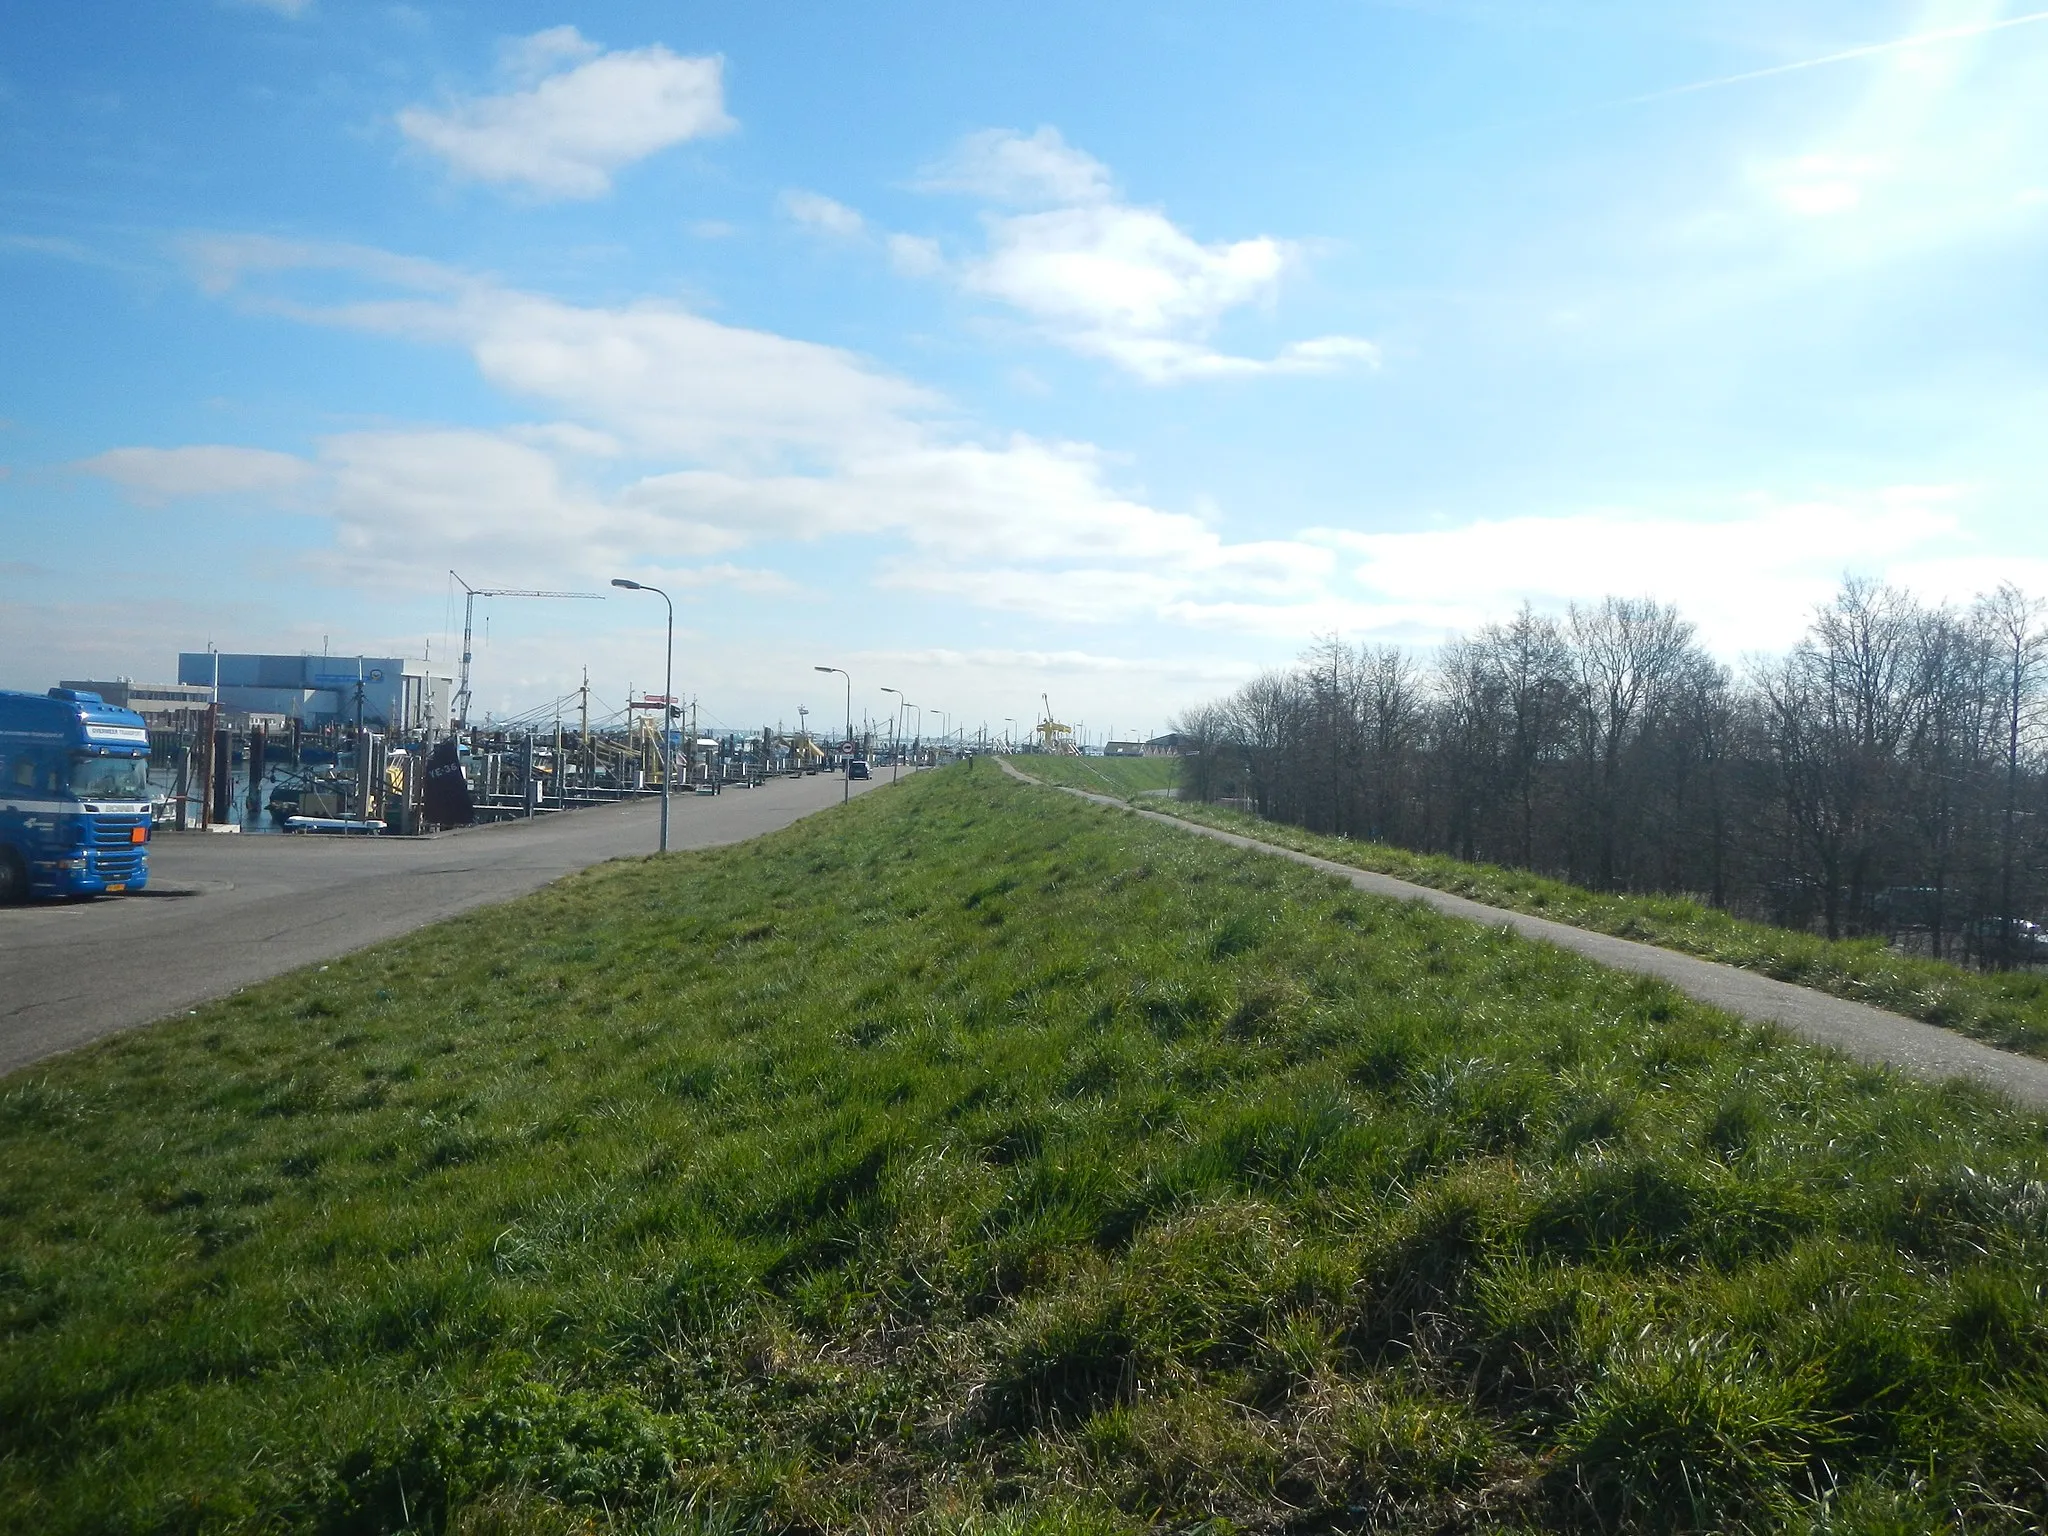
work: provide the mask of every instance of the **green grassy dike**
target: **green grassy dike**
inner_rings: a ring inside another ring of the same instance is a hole
[[[1090,1531],[2023,1531],[2048,1515],[2048,1150],[2043,1126],[1969,1090],[1920,1087],[1820,1055],[1547,947],[1358,895],[1329,877],[1010,781],[986,763],[924,775],[751,845],[608,867],[0,1081],[0,1530],[45,1532]]]
[[[1172,781],[1172,760],[1108,760],[1028,756],[1014,759],[1019,769],[1050,783],[1118,796],[1140,806],[1505,908],[1693,954],[1951,1028],[1999,1047],[2048,1059],[2048,976],[2037,972],[1986,973],[1893,952],[1878,938],[1838,941],[1740,919],[1687,898],[1602,893],[1526,872],[1323,835],[1219,807],[1176,802],[1143,792]]]

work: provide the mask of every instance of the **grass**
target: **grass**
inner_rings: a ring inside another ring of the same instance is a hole
[[[1123,758],[1030,754],[1010,759],[1020,768],[1045,782],[1121,797],[1149,806],[1167,796],[1157,792],[1171,791],[1177,782],[1179,760],[1173,757]]]
[[[0,1081],[0,1529],[46,1532],[1060,1531],[2033,1530],[2048,1511],[2048,1145],[2042,1125],[1968,1089],[1918,1086],[1826,1057],[1548,947],[1356,893],[1333,878],[1009,781],[984,763],[926,775],[745,847],[617,864]]]
[[[1687,897],[1602,893],[1520,870],[1329,836],[1215,806],[1171,801],[1087,779],[1092,762],[1031,756],[1015,760],[1019,768],[1049,782],[1122,795],[1137,805],[1493,905],[1720,961],[1949,1028],[2005,1049],[2048,1058],[2048,975],[2037,971],[1989,973],[1896,952],[1878,938],[1829,941],[1816,935],[1744,920]]]

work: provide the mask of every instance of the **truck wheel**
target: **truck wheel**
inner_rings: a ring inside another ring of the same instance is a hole
[[[0,905],[8,905],[25,901],[29,894],[29,882],[27,869],[19,854],[10,848],[0,848]]]

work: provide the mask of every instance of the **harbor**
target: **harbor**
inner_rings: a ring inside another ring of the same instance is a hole
[[[177,683],[77,678],[61,686],[142,715],[148,732],[152,822],[160,832],[405,837],[455,827],[537,818],[626,801],[757,789],[773,779],[842,773],[856,760],[873,769],[932,764],[952,755],[946,744],[896,741],[865,722],[851,734],[828,739],[809,729],[803,708],[797,730],[767,724],[745,733],[702,729],[694,706],[678,696],[627,693],[624,705],[606,709],[588,683],[528,717],[477,724],[464,719],[470,698],[468,667],[452,677],[426,661],[400,657],[231,653],[210,650],[179,655]]]

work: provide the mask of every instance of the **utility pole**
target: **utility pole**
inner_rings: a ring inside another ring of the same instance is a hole
[[[892,784],[897,782],[900,771],[902,713],[905,701],[901,691],[893,688],[885,687],[880,690],[896,696],[897,704],[892,719]]]
[[[582,670],[582,676],[579,724],[579,742],[584,763],[583,784],[586,796],[595,789],[595,749],[589,735],[589,701],[588,670],[586,665]]]
[[[673,736],[669,729],[671,714],[675,709],[673,698],[673,606],[670,597],[661,589],[626,579],[614,578],[611,585],[622,589],[651,592],[663,598],[667,616],[663,708],[663,758],[660,808],[659,851],[666,854],[669,844],[669,802],[672,790],[673,766]]]
[[[815,671],[839,674],[845,680],[846,692],[846,722],[845,753],[841,756],[850,755],[852,748],[851,702],[851,688],[850,675],[842,668],[819,665],[814,667]],[[850,799],[850,764],[842,760],[841,768],[843,788],[842,803]]]

